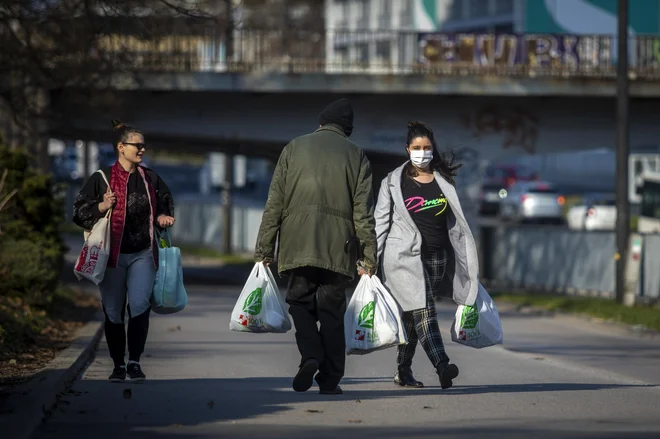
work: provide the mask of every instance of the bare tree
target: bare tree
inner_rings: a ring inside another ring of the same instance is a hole
[[[65,123],[72,116],[49,111],[51,98],[65,92],[72,103],[79,99],[89,105],[112,107],[113,102],[99,102],[100,92],[110,89],[118,73],[131,75],[150,70],[169,71],[194,70],[197,52],[196,46],[202,37],[215,38],[224,41],[228,61],[241,60],[255,49],[249,43],[239,54],[233,51],[241,46],[234,39],[250,40],[249,32],[272,32],[268,35],[258,35],[257,52],[262,51],[273,57],[317,58],[323,47],[324,23],[322,2],[315,0],[4,0],[0,5],[0,132],[3,128],[2,117],[9,118],[22,134],[21,139],[43,169],[49,165],[46,147],[49,130]]]
[[[49,110],[50,94],[63,90],[74,91],[84,98],[93,91],[108,87],[115,73],[134,71],[137,56],[144,58],[144,54],[130,48],[145,43],[155,45],[158,40],[174,32],[191,33],[200,26],[215,25],[226,25],[232,3],[215,0],[5,0],[0,5],[0,118],[5,117],[4,125],[13,124],[22,134],[21,139],[42,168],[47,166],[46,137],[50,126],[59,122]]]

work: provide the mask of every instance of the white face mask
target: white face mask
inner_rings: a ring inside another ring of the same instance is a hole
[[[425,168],[429,165],[433,158],[433,151],[429,150],[413,150],[409,152],[411,161],[416,167],[421,168]]]

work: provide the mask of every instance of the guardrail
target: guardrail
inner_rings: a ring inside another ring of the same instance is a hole
[[[616,76],[616,42],[613,36],[602,35],[433,33],[370,30],[366,31],[330,30],[319,32],[291,29],[282,31],[241,29],[228,33],[219,28],[195,29],[194,35],[171,34],[151,37],[123,34],[106,35],[99,39],[94,56],[110,61],[119,69],[161,72],[256,72],[413,75],[578,78],[594,78],[611,79]],[[660,80],[660,36],[637,36],[630,39],[630,79]]]

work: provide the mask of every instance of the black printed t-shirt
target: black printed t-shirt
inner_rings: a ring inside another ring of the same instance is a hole
[[[402,184],[402,191],[405,205],[414,222],[422,235],[423,245],[423,251],[431,253],[446,249],[450,244],[447,223],[447,216],[450,211],[449,205],[437,182],[433,181],[429,183],[421,183],[409,177],[404,176],[405,184]]]

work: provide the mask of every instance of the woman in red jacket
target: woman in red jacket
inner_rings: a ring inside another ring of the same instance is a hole
[[[114,369],[109,378],[111,382],[122,382],[128,376],[131,381],[141,382],[146,379],[139,362],[144,349],[148,333],[151,295],[158,264],[158,247],[155,236],[155,227],[171,227],[174,223],[173,199],[170,190],[156,172],[140,165],[146,146],[142,132],[113,119],[113,126],[116,136],[115,149],[118,159],[112,167],[102,170],[110,184],[109,188],[100,172],[96,172],[86,181],[74,203],[74,222],[86,230],[91,230],[95,223],[112,208],[111,221],[110,255],[104,279],[99,285],[105,318],[105,334],[110,354],[114,363]],[[128,331],[125,331],[124,319],[126,307],[129,314]],[[125,363],[125,349],[127,341],[129,357],[128,367]]]

